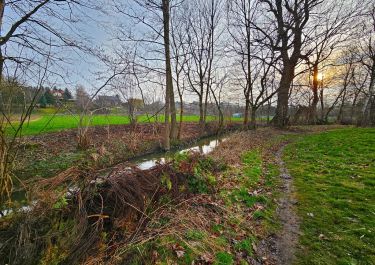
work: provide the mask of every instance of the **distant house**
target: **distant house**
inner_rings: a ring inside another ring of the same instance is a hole
[[[107,108],[112,107],[116,107],[121,106],[122,102],[119,96],[120,95],[111,96],[99,95],[95,103],[99,106],[101,107],[105,107]]]
[[[54,88],[51,90],[51,94],[57,99],[63,99],[64,95],[64,90],[60,89]]]

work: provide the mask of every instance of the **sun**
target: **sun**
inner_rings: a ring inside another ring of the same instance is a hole
[[[317,75],[317,79],[318,81],[322,81],[323,79],[323,74],[322,73],[318,73]]]

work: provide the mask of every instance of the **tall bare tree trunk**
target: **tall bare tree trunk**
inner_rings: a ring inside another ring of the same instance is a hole
[[[320,118],[322,122],[324,118],[324,92],[323,87],[322,87],[319,94],[320,94],[319,97],[320,101],[321,115],[320,115],[321,117]]]
[[[162,0],[163,21],[164,31],[164,47],[165,51],[166,71],[166,83],[165,106],[165,124],[164,147],[165,151],[170,149],[170,133],[171,131],[169,118],[171,113],[171,93],[173,93],[173,84],[171,64],[170,53],[170,35],[169,37],[170,29],[169,31],[170,15],[169,0]]]
[[[206,122],[207,113],[208,101],[209,92],[209,88],[210,84],[208,82],[207,86],[205,98],[204,105],[203,116],[204,126]]]
[[[313,98],[312,103],[310,109],[308,124],[316,124],[317,122],[317,107],[319,100],[318,89],[319,85],[318,74],[318,65],[314,65],[313,68],[313,85],[312,83]]]
[[[355,93],[351,106],[350,116],[350,120],[352,124],[355,122],[353,121],[354,119],[355,108],[356,106],[359,93]]]
[[[268,125],[270,121],[270,117],[271,105],[271,100],[270,100],[267,105],[267,123]]]
[[[184,107],[182,94],[179,94],[180,102],[180,118],[178,132],[177,139],[181,139],[181,134],[183,123],[183,117],[184,109],[183,109]]]
[[[289,94],[291,85],[294,78],[294,65],[285,64],[283,72],[281,77],[279,90],[278,93],[277,106],[275,116],[273,121],[275,126],[281,128],[282,128],[288,125],[288,112]]]
[[[249,115],[250,103],[248,99],[246,99],[245,104],[244,122],[244,124],[243,122],[244,126],[247,126],[249,121]]]
[[[203,132],[205,123],[204,116],[203,98],[203,97],[201,94],[199,97],[199,110],[200,114],[199,123],[202,133]]]
[[[0,0],[0,37],[2,33],[2,25],[4,13],[5,4],[5,0]],[[2,48],[0,45],[0,83],[2,82],[3,74],[4,61],[2,53]]]
[[[257,109],[254,105],[251,109],[251,116],[250,127],[251,129],[255,129],[256,127],[256,113]]]
[[[248,119],[250,107],[250,93],[252,90],[252,86],[251,67],[250,63],[251,59],[251,40],[250,23],[246,23],[246,38],[247,44],[246,42],[247,53],[247,57],[246,55],[247,61],[247,78],[246,83],[247,81],[246,87],[245,98],[246,102],[245,109],[245,114],[244,125],[247,126],[248,124]]]
[[[5,0],[0,0],[0,30],[2,26],[2,22],[4,13],[5,4]]]
[[[211,86],[212,97],[213,95],[214,100],[218,110],[219,114],[219,124],[217,133],[220,133],[223,128],[224,122],[224,116],[221,108],[220,103]]]
[[[177,115],[175,103],[174,92],[173,88],[173,84],[172,82],[172,86],[169,92],[170,98],[170,103],[171,121],[170,138],[174,140],[177,139],[178,129],[177,121],[176,117]]]
[[[362,111],[362,115],[361,124],[364,125],[375,125],[375,74],[375,58],[374,58],[372,66],[370,79],[369,90],[369,94],[363,107]]]
[[[292,9],[289,5],[290,1],[266,1],[270,7],[271,13],[273,13],[275,19],[277,32],[277,37],[280,41],[280,47],[273,46],[274,50],[279,49],[283,65],[279,87],[276,114],[273,120],[274,125],[281,128],[287,126],[289,122],[288,112],[289,94],[295,73],[295,69],[301,56],[301,52],[304,42],[306,41],[303,34],[303,31],[310,17],[310,13],[314,6],[320,3],[316,0],[306,1],[291,1],[294,3]],[[302,12],[298,10],[304,10]]]
[[[342,122],[343,110],[345,102],[346,96],[347,91],[345,90],[343,94],[339,110],[336,121],[336,123],[340,123]]]

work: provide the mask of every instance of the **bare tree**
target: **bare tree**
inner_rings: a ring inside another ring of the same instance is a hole
[[[171,36],[172,40],[171,45],[173,56],[175,81],[179,98],[180,107],[179,119],[180,119],[177,138],[180,139],[183,126],[184,102],[183,96],[185,89],[185,85],[186,77],[183,75],[184,67],[186,67],[186,57],[187,59],[186,42],[184,28],[183,14],[181,10],[175,9],[172,15]]]
[[[31,114],[36,104],[41,91],[43,90],[43,86],[48,77],[47,71],[49,63],[48,57],[47,56],[44,68],[41,68],[37,78],[38,78],[37,85],[31,96],[31,100],[21,102],[21,111],[19,115],[17,115],[16,123],[14,123],[13,115],[13,107],[11,103],[14,93],[16,80],[21,78],[24,73],[11,77],[3,78],[0,83],[0,109],[1,113],[0,122],[0,196],[0,205],[7,201],[11,202],[11,194],[12,194],[14,178],[13,172],[19,149],[19,141],[24,126],[29,120]],[[10,92],[8,100],[5,103],[4,90],[9,90]]]
[[[17,115],[16,123],[11,117],[12,110],[3,105],[1,108],[2,116],[0,120],[0,136],[1,140],[0,157],[0,199],[2,203],[12,192],[12,178],[13,162],[16,160],[19,148],[19,140],[22,135],[22,128],[29,121],[31,113],[36,105],[44,84],[53,76],[65,81],[65,75],[60,68],[67,63],[69,58],[61,51],[67,48],[86,52],[90,51],[81,35],[78,39],[75,29],[82,15],[81,11],[97,7],[89,1],[61,0],[62,1],[43,0],[5,1],[0,0],[0,26],[1,30],[0,43],[0,87],[4,87],[9,80],[27,80],[25,86],[33,85],[37,89],[34,89],[30,100],[23,102],[21,111]]]
[[[357,1],[342,1],[330,0],[321,5],[316,8],[316,14],[308,23],[306,27],[305,40],[306,44],[303,51],[306,62],[310,73],[311,73],[312,81],[310,85],[313,97],[311,102],[307,119],[307,123],[314,124],[318,122],[317,107],[319,100],[318,89],[324,65],[329,65],[328,61],[333,53],[340,49],[356,34],[351,34],[358,29],[356,29],[356,24],[353,20],[358,17],[361,11],[361,7]]]
[[[170,144],[169,139],[172,138],[172,139],[176,138],[176,125],[174,125],[170,130],[170,124],[169,119],[171,112],[174,112],[172,116],[174,120],[174,124],[176,124],[176,114],[175,106],[173,103],[173,107],[171,107],[171,100],[174,103],[173,83],[172,70],[171,62],[170,41],[170,0],[162,0],[163,23],[163,27],[164,35],[163,33],[164,43],[165,56],[166,78],[166,92],[165,123],[165,149],[170,149]]]
[[[127,4],[121,4],[120,1],[114,1],[114,5],[117,12],[131,19],[135,25],[143,27],[142,33],[134,34],[132,31],[128,32],[121,29],[118,39],[122,42],[127,42],[131,41],[137,45],[143,44],[145,49],[144,54],[137,54],[141,59],[145,61],[144,65],[139,65],[164,76],[165,80],[165,124],[164,149],[170,150],[170,140],[177,138],[177,124],[172,72],[171,59],[170,22],[171,24],[170,16],[171,8],[174,7],[171,0],[144,0],[140,1],[134,0]],[[156,62],[158,65],[150,67],[147,62]],[[159,65],[163,62],[164,66]]]
[[[252,77],[251,72],[251,47],[252,43],[251,32],[251,25],[254,19],[256,12],[256,2],[241,0],[236,0],[234,1],[228,1],[227,7],[229,27],[228,26],[229,32],[234,42],[233,49],[241,58],[241,68],[245,76],[246,83],[243,87],[243,92],[245,99],[245,108],[244,125],[248,124],[249,117],[250,103],[250,95],[253,85]]]
[[[361,123],[363,125],[375,125],[375,4],[372,4],[369,9],[365,16],[366,19],[370,17],[370,22],[367,22],[364,27],[364,30],[366,33],[365,37],[361,43],[361,62],[365,68],[368,73],[369,79],[368,89],[366,93],[366,99],[364,105],[363,104]]]
[[[304,30],[310,18],[312,10],[322,1],[316,0],[293,1],[287,0],[259,0],[264,10],[270,14],[262,20],[252,24],[259,34],[258,42],[267,46],[272,50],[279,55],[282,62],[281,77],[279,84],[277,105],[275,117],[273,118],[274,124],[278,127],[285,127],[288,123],[288,109],[289,97],[291,85],[295,76],[295,69],[302,57],[302,50],[304,42]]]
[[[233,40],[232,49],[239,58],[239,62],[243,78],[239,78],[239,85],[243,88],[243,92],[245,99],[245,110],[244,125],[248,127],[249,117],[249,112],[251,112],[251,118],[250,127],[256,128],[256,113],[257,109],[272,98],[276,92],[274,88],[275,81],[276,61],[273,50],[263,45],[254,45],[255,40],[260,35],[253,28],[255,17],[258,13],[258,1],[235,0],[228,2],[228,10],[229,32]]]
[[[220,0],[206,0],[204,1],[192,1],[186,8],[187,11],[185,21],[186,21],[187,47],[187,51],[188,57],[186,61],[186,66],[183,72],[186,74],[190,90],[197,95],[198,99],[200,115],[199,123],[202,129],[206,121],[207,111],[207,105],[209,97],[212,78],[215,45],[217,45],[217,41],[220,37],[220,33],[218,28],[221,18],[220,10],[222,3]]]
[[[210,87],[211,93],[211,94],[214,99],[215,104],[219,113],[219,122],[218,131],[216,132],[220,133],[223,127],[224,123],[224,114],[222,108],[222,102],[221,102],[224,86],[228,83],[229,79],[227,74],[224,74],[220,79],[220,75],[216,74],[215,73],[212,83]]]

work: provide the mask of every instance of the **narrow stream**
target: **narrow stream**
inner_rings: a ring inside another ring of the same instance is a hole
[[[202,154],[207,154],[213,151],[215,147],[228,139],[223,136],[217,136],[213,137],[210,137],[199,140],[194,144],[191,147],[180,150],[174,150],[166,153],[164,152],[155,153],[147,155],[137,158],[129,160],[123,163],[135,165],[142,170],[146,170],[151,168],[159,163],[164,163],[170,160],[174,155],[178,153],[182,153],[191,151],[198,152]],[[7,209],[1,210],[0,208],[0,218],[7,215],[13,211],[12,209]],[[24,193],[19,191],[13,199],[24,199],[25,197]],[[18,209],[24,211],[30,210],[32,206],[28,205],[25,205]]]
[[[218,145],[227,139],[223,137],[213,137],[200,140],[193,146],[185,149],[164,153],[158,153],[147,155],[137,159],[131,160],[129,162],[137,165],[140,169],[145,170],[150,168],[154,166],[159,163],[164,163],[173,157],[176,153],[182,153],[191,151],[198,152],[202,154],[207,154],[213,151]]]

